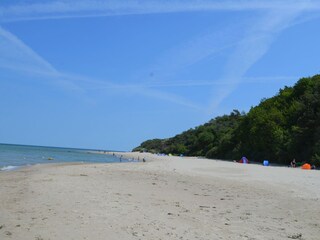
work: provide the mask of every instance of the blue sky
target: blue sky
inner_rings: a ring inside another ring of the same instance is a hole
[[[207,0],[136,1],[42,0],[13,0],[0,2],[0,142],[5,143],[121,150],[130,150],[145,140],[153,138],[167,138],[208,121],[216,116],[230,113],[234,109],[248,111],[250,107],[258,104],[261,99],[275,95],[280,88],[293,85],[299,78],[320,73],[320,0],[290,1]]]

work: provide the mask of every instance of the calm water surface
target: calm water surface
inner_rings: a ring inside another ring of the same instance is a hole
[[[81,162],[102,163],[106,163],[119,162],[119,158],[115,157],[115,156],[96,153],[92,150],[81,149],[65,148],[52,147],[32,146],[18,145],[4,144],[0,144],[0,170],[11,170],[16,168],[16,167],[36,164],[41,163],[50,163],[73,162]]]

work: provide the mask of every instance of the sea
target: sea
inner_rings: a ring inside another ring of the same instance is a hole
[[[67,148],[55,147],[33,146],[22,145],[4,144],[0,144],[0,171],[11,171],[23,166],[28,166],[36,164],[57,163],[75,162],[96,163],[110,163],[119,162],[119,158],[115,156],[107,154],[101,154],[105,151],[99,150]],[[122,159],[122,163],[130,160]],[[115,155],[120,155],[121,151],[120,153]]]

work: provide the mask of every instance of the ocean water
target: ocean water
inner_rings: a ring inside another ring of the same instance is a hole
[[[37,164],[40,163],[53,163],[76,162],[106,163],[119,162],[119,158],[111,155],[101,154],[97,153],[93,150],[82,149],[64,148],[52,147],[32,146],[18,145],[4,144],[0,144],[0,171],[7,171],[12,170],[18,167]]]

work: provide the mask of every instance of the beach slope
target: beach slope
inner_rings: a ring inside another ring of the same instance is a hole
[[[141,160],[145,158],[146,162],[132,163],[96,164],[60,164],[38,165],[11,172],[0,172],[0,239],[46,240],[77,239],[113,240],[124,239],[268,239],[300,239],[317,240],[320,235],[320,172],[280,167],[265,167],[258,165],[243,165],[237,163],[203,159],[160,156],[135,153],[123,153],[123,157],[129,157]]]

